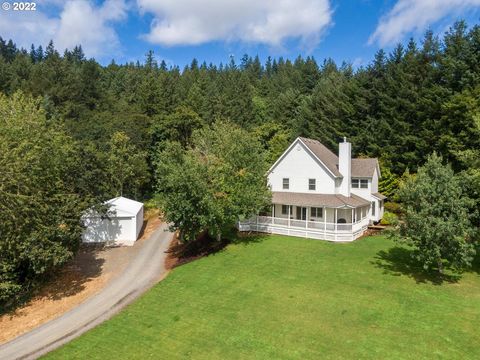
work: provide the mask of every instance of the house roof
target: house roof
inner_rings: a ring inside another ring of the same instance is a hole
[[[386,196],[382,194],[377,192],[378,193],[372,193],[372,197],[373,196],[378,199],[381,200],[387,199],[387,197]]]
[[[115,211],[116,215],[120,217],[125,216],[136,216],[143,206],[143,203],[130,199],[123,197],[116,197],[105,202],[105,204],[110,205],[109,211]]]
[[[375,170],[378,166],[378,160],[375,158],[352,158],[351,169],[352,177],[372,177]]]
[[[338,169],[339,160],[337,155],[336,155],[324,145],[317,140],[301,137],[299,138],[302,142],[320,161],[324,163],[327,168],[337,177],[342,177],[342,175]],[[378,168],[378,160],[375,158],[352,158],[351,167],[351,177],[372,177],[376,168]]]
[[[331,151],[324,145],[317,140],[307,138],[299,137],[302,142],[321,162],[323,162],[326,167],[337,177],[342,177],[342,175],[338,169],[338,156]]]
[[[355,208],[370,205],[370,202],[358,196],[353,194],[349,197],[338,194],[317,194],[307,193],[285,192],[272,192],[272,203],[276,204],[280,204],[302,206],[324,206],[334,208],[347,207],[351,207]]]

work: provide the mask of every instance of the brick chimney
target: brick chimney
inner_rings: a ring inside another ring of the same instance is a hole
[[[339,171],[343,177],[340,187],[339,192],[340,194],[345,196],[350,197],[351,191],[351,143],[348,142],[345,136],[342,142],[339,143]]]

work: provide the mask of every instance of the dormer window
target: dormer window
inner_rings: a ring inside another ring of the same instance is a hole
[[[283,178],[282,188],[285,189],[289,189],[289,178]]]
[[[352,188],[355,188],[368,189],[368,179],[352,179],[352,185],[351,183]]]

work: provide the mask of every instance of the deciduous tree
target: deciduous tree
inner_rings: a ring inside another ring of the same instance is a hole
[[[148,170],[146,162],[146,154],[130,143],[130,138],[123,132],[117,132],[113,134],[109,144],[107,172],[109,173],[113,191],[116,196],[123,196],[125,192],[131,196],[138,197],[139,188],[148,180]]]
[[[29,289],[38,280],[71,259],[80,242],[82,212],[93,203],[87,194],[80,193],[75,172],[80,162],[73,139],[66,134],[61,126],[55,123],[48,122],[38,100],[34,100],[17,92],[10,99],[0,94],[0,175],[0,213],[2,217],[0,224],[0,304],[5,304]]]
[[[464,192],[460,183],[450,166],[442,164],[442,158],[433,153],[428,159],[424,166],[420,167],[416,176],[409,179],[404,183],[399,191],[399,195],[404,207],[405,215],[404,221],[400,226],[397,239],[413,247],[414,251],[414,257],[427,269],[435,268],[442,273],[445,265],[458,270],[470,266],[475,253],[473,239],[474,228],[470,221],[469,207],[473,204]]]
[[[172,223],[172,229],[179,230],[183,240],[193,240],[201,230],[208,230],[212,236],[220,240],[225,229],[233,225],[240,219],[256,213],[269,202],[269,192],[266,186],[265,174],[267,167],[264,151],[256,138],[235,124],[228,122],[216,122],[211,126],[194,132],[192,147],[185,150],[178,144],[170,144],[158,153],[156,160],[156,178],[158,195],[161,206],[165,213],[165,218]]]

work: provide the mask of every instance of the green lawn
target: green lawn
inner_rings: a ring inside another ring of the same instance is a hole
[[[480,276],[478,270],[464,274],[460,280],[422,276],[409,260],[408,251],[381,237],[370,237],[348,244],[337,244],[321,241],[279,236],[265,236],[249,243],[231,245],[221,252],[177,268],[162,282],[117,316],[62,348],[48,355],[48,359],[145,359],[329,359],[350,358],[406,359],[433,358],[456,359],[480,359]]]

